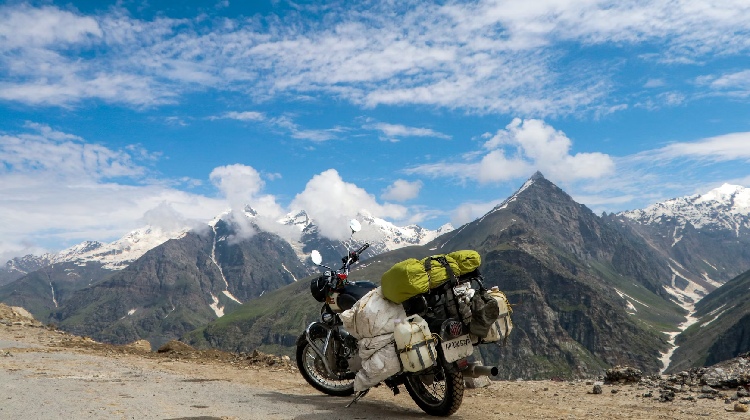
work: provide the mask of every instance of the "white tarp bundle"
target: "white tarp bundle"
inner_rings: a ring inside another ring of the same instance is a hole
[[[391,302],[384,298],[381,288],[377,287],[364,296],[350,309],[339,314],[345,329],[358,340],[359,355],[362,360],[362,368],[355,377],[354,390],[358,392],[370,388],[391,376],[401,371],[400,363],[395,349],[393,332],[396,326],[406,315],[402,305]]]

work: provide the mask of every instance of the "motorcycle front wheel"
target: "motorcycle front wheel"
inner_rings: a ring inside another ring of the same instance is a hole
[[[313,387],[319,391],[328,395],[337,396],[351,396],[354,392],[354,381],[350,379],[341,380],[328,374],[322,360],[311,347],[307,339],[303,336],[298,341],[296,353],[296,360],[299,371],[305,380]],[[320,348],[323,346],[324,338],[317,338],[313,336],[316,345]]]
[[[455,368],[453,364],[444,362],[437,364],[431,368],[422,372],[408,375],[405,381],[405,386],[410,396],[421,409],[426,413],[433,416],[450,416],[458,410],[462,402],[464,391],[463,374]]]

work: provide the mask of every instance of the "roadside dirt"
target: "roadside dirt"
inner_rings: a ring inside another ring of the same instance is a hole
[[[319,394],[306,384],[289,359],[258,353],[238,355],[214,350],[197,351],[182,343],[172,343],[153,353],[142,343],[126,346],[112,346],[50,329],[0,304],[0,418],[221,419],[354,419],[427,418],[411,400],[405,390],[395,397],[384,387],[376,388],[352,408],[344,408],[350,399],[330,397]],[[734,403],[726,404],[720,393],[716,398],[685,400],[688,394],[679,394],[674,401],[658,402],[659,390],[639,385],[603,385],[601,394],[592,394],[593,385],[582,382],[549,381],[495,381],[487,388],[467,389],[462,406],[453,419],[583,419],[596,418],[619,419],[643,419],[750,418],[750,413],[733,411]]]

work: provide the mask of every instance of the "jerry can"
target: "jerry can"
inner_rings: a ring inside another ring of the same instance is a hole
[[[427,323],[423,318],[418,315],[413,315],[405,319],[396,325],[394,333],[396,348],[404,371],[415,372],[421,371],[430,367],[434,364],[437,356],[436,345],[436,341],[432,336]]]

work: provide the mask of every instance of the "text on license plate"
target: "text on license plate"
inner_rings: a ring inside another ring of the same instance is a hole
[[[469,335],[467,334],[448,341],[442,342],[443,350],[446,362],[452,362],[467,357],[473,353],[473,346]]]

